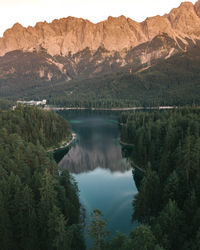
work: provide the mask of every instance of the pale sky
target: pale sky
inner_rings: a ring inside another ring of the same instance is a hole
[[[3,33],[6,29],[11,28],[16,21],[26,27],[30,25],[33,26],[37,23],[35,22],[44,21],[50,22],[54,19],[57,19],[70,16],[81,17],[89,20],[95,23],[105,20],[108,16],[112,16],[116,17],[122,15],[123,15],[137,21],[142,21],[149,17],[157,15],[162,15],[169,12],[173,8],[178,7],[182,1],[180,0],[0,0],[0,37],[2,37]],[[190,1],[195,4],[196,0],[195,0]]]

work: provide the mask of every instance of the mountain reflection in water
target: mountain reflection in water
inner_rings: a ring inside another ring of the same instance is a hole
[[[80,120],[73,120],[72,124],[73,130],[77,133],[79,138],[77,142],[63,158],[59,164],[62,168],[66,168],[72,173],[76,174],[91,171],[99,167],[111,170],[111,172],[116,171],[124,172],[130,169],[130,166],[125,159],[122,158],[121,147],[118,142],[119,132],[118,125],[111,120],[99,117],[91,117]]]
[[[99,167],[105,168],[109,168],[112,171],[117,171],[124,172],[130,169],[130,165],[127,163],[125,159],[122,159],[121,152],[121,148],[113,143],[108,143],[107,141],[104,148],[99,148],[97,143],[92,148],[88,148],[84,147],[79,144],[74,146],[68,153],[60,162],[60,166],[69,170],[69,172],[79,174],[77,173],[87,172],[95,169]]]
[[[86,210],[86,226],[89,222],[90,214],[93,209],[97,208],[101,210],[108,221],[107,229],[113,233],[117,230],[122,233],[129,234],[131,230],[137,226],[137,223],[131,223],[131,219],[133,210],[132,205],[133,196],[138,192],[132,176],[132,170],[125,158],[122,157],[121,147],[118,141],[120,133],[117,121],[118,114],[113,112],[105,112],[101,113],[97,112],[90,112],[82,111],[80,112],[60,112],[59,114],[70,121],[73,130],[77,135],[77,142],[73,145],[69,151],[62,159],[59,164],[63,168],[68,169],[73,175],[78,184],[80,201]],[[86,242],[89,248],[89,241],[86,236]]]

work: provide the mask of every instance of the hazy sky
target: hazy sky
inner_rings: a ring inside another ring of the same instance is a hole
[[[26,27],[29,25],[34,26],[36,22],[45,20],[49,22],[56,18],[60,18],[70,16],[80,17],[88,19],[95,23],[105,20],[109,16],[117,16],[124,15],[133,19],[137,21],[143,21],[147,17],[153,16],[158,14],[162,15],[169,12],[173,8],[178,7],[182,1],[180,0],[0,0],[0,36],[2,36],[3,32],[8,28],[12,27],[14,23],[18,22]],[[195,3],[197,0],[192,0],[191,2]]]

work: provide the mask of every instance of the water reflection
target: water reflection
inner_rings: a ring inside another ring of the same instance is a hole
[[[116,172],[112,172],[108,170],[100,168],[96,168],[95,170],[87,173],[75,174],[75,179],[77,180],[80,191],[81,202],[86,209],[87,213],[86,224],[89,219],[89,213],[95,208],[100,209],[108,220],[108,228],[112,233],[118,230],[124,233],[128,234],[137,224],[131,224],[132,210],[131,202],[132,202],[133,195],[137,193],[132,177],[132,170],[122,173],[118,171]]]
[[[120,146],[116,146],[110,143],[106,143],[104,147],[102,148],[98,147],[98,144],[93,144],[95,145],[90,147],[92,148],[83,147],[79,144],[72,148],[66,156],[61,160],[60,165],[61,167],[66,168],[72,173],[76,173],[88,172],[93,170],[99,167],[111,169],[109,170],[114,171],[119,171],[124,172],[131,168],[130,167],[130,166],[125,159],[122,159]]]
[[[132,210],[132,203],[133,195],[137,193],[137,189],[133,180],[132,171],[130,166],[122,155],[121,148],[118,141],[119,135],[119,131],[116,114],[102,113],[104,114],[82,112],[75,112],[70,114],[66,112],[60,113],[64,118],[70,120],[73,130],[77,135],[77,141],[59,163],[62,168],[67,168],[73,175],[77,181],[80,192],[80,198],[81,204],[86,208],[86,224],[88,223],[89,215],[93,209],[97,208],[101,210],[108,221],[108,228],[112,233],[118,230],[122,233],[129,234],[131,230],[137,226],[137,223],[131,224]],[[86,241],[89,247],[88,239]]]
[[[91,117],[89,118],[84,118],[81,120],[74,120],[73,118],[72,124],[73,128],[78,135],[79,138],[78,141],[65,156],[59,164],[61,167],[66,168],[72,173],[76,173],[88,172],[93,170],[99,167],[109,169],[113,172],[113,171],[117,171],[124,172],[130,169],[130,166],[126,160],[122,157],[121,148],[118,142],[118,138],[119,134],[117,123],[112,120],[99,117]]]

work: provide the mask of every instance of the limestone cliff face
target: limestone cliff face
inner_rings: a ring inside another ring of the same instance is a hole
[[[199,0],[195,3],[194,7],[195,5],[195,10],[198,16],[200,17],[200,0]]]
[[[104,46],[108,50],[113,50],[118,51],[131,46],[135,46],[138,44],[147,40],[142,30],[142,25],[129,19],[127,19],[123,16],[116,18],[109,17],[106,21],[95,24],[92,23],[87,20],[70,17],[63,19],[55,20],[51,23],[37,23],[35,27],[24,28],[20,24],[16,24],[10,29],[5,32],[3,37],[0,42],[0,55],[4,55],[6,52],[14,50],[21,49],[28,51],[42,47],[46,49],[49,54],[54,55],[62,55],[67,56],[70,51],[73,54],[88,47],[89,49],[93,51],[97,50],[100,46]]]
[[[179,8],[175,9],[174,9],[169,13],[168,18],[169,19],[172,26],[172,27],[177,35],[183,38],[186,37],[195,38],[199,38],[200,36],[200,19],[196,12],[195,7],[192,3],[188,2],[185,2],[181,4]]]
[[[94,24],[87,20],[71,17],[55,20],[52,23],[42,22],[37,23],[34,27],[25,28],[21,25],[17,23],[10,29],[6,30],[2,38],[0,38],[0,79],[9,81],[22,82],[31,80],[33,82],[54,82],[62,80],[68,81],[82,77],[86,78],[119,71],[123,69],[129,71],[137,72],[148,68],[152,65],[156,63],[158,59],[166,59],[179,52],[185,52],[188,48],[200,45],[200,0],[198,0],[194,5],[189,2],[184,2],[177,8],[173,9],[170,13],[163,16],[157,16],[149,18],[140,23],[122,16],[116,18],[110,17],[106,20],[100,23]]]
[[[139,23],[123,16],[116,18],[110,17],[105,21],[95,24],[85,19],[69,17],[58,20],[54,20],[52,23],[42,22],[37,23],[35,27],[31,27],[25,28],[21,25],[17,23],[10,29],[6,30],[2,38],[0,38],[0,54],[1,56],[10,51],[16,50],[31,51],[35,50],[37,51],[41,48],[46,49],[49,54],[53,56],[58,55],[67,56],[69,53],[74,54],[87,48],[95,52],[99,47],[103,47],[109,51],[121,51],[135,47],[143,43],[150,41],[156,36],[165,33],[176,41],[178,38],[187,45],[187,38],[194,40],[200,38],[200,0],[194,5],[189,2],[184,2],[177,8],[172,10],[169,14],[162,16],[156,16],[151,18],[147,18],[144,22]]]

